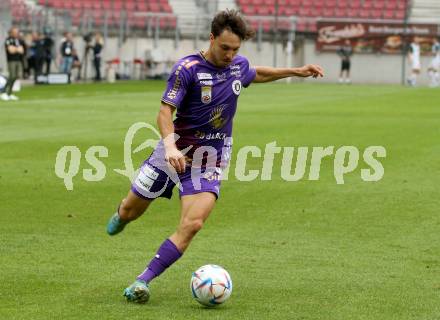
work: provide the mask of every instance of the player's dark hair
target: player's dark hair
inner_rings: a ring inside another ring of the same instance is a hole
[[[255,31],[249,27],[240,13],[236,10],[229,10],[227,9],[216,14],[211,24],[211,33],[216,37],[220,35],[224,30],[228,30],[235,34],[242,40],[246,40],[250,39],[255,36]]]

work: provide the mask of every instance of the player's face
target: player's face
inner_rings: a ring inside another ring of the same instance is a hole
[[[215,65],[222,68],[227,67],[232,61],[235,56],[238,52],[241,44],[240,38],[235,34],[228,30],[224,30],[219,36],[215,37],[211,34],[210,39],[211,46],[210,49]]]

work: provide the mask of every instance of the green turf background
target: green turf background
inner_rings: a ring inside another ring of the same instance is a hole
[[[176,196],[170,201],[157,201],[141,219],[133,223],[120,235],[110,238],[105,232],[106,222],[128,190],[130,181],[112,170],[123,168],[123,141],[128,127],[139,120],[154,123],[164,82],[133,82],[131,83],[25,87],[18,102],[0,103],[0,319],[336,319],[418,319],[429,320],[440,319],[440,217],[439,213],[440,151],[440,91],[426,88],[411,89],[393,86],[282,84],[254,85],[242,92],[234,128],[234,150],[246,145],[255,145],[262,149],[269,142],[276,141],[279,146],[356,146],[362,151],[369,145],[383,145],[387,151],[387,159],[380,159],[386,171],[382,181],[366,183],[360,178],[360,170],[367,167],[361,158],[357,170],[345,176],[345,185],[337,185],[333,176],[333,157],[323,159],[320,181],[285,182],[280,177],[280,156],[276,156],[272,181],[239,182],[231,172],[229,181],[223,182],[221,197],[211,217],[181,260],[151,285],[152,297],[148,305],[130,305],[123,300],[122,291],[145,266],[165,237],[173,232],[179,218],[179,203]],[[81,170],[91,168],[84,159],[85,151],[94,144],[108,147],[109,157],[102,160],[108,170],[105,179],[99,182],[85,182],[81,171],[74,179],[74,191],[68,191],[53,171],[57,152],[63,145],[76,145],[82,152]],[[202,308],[191,298],[189,283],[191,272],[206,263],[220,264],[230,272],[234,285],[233,295],[225,305],[215,310]],[[249,159],[248,169],[262,169],[262,159]],[[147,155],[146,151],[133,156],[137,165]],[[144,141],[142,134],[137,134],[135,146]]]

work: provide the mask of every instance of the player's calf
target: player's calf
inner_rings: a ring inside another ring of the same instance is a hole
[[[128,223],[140,217],[145,211],[153,200],[142,199],[130,191],[126,198],[122,200],[117,212],[111,217],[107,225],[107,233],[110,235],[115,235],[123,231],[123,230]]]

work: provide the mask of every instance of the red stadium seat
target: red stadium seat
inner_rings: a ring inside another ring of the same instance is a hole
[[[334,9],[337,5],[337,1],[335,0],[326,0],[325,3],[325,5],[326,7]]]
[[[350,2],[350,7],[355,9],[359,9],[360,8],[362,4],[361,5],[361,0],[353,0],[351,1]]]
[[[301,9],[300,7],[299,14],[299,15],[303,17],[307,16],[311,16],[311,9],[306,7],[302,7]]]
[[[394,11],[392,10],[385,10],[383,13],[383,18],[386,19],[393,19],[394,17]]]
[[[336,8],[334,12],[334,16],[337,17],[346,17],[346,10],[341,8]]]
[[[169,5],[171,4],[166,3],[162,3],[161,6],[161,11],[163,12],[172,13],[173,11],[171,6]]]
[[[363,3],[362,7],[365,9],[371,9],[373,6],[373,2],[370,0],[364,0]]]
[[[287,7],[286,10],[286,16],[291,16],[298,15],[299,13],[299,7]]]
[[[405,10],[407,9],[407,5],[405,1],[401,1],[397,3],[397,8],[400,10]]]
[[[347,16],[351,18],[358,18],[359,16],[359,9],[347,9]]]
[[[374,8],[377,9],[383,9],[385,6],[385,1],[381,0],[376,0],[373,5]]]
[[[395,14],[395,18],[401,20],[403,20],[405,17],[405,11],[397,11]]]
[[[349,1],[347,0],[339,0],[337,3],[337,4],[339,8],[343,8],[344,9],[348,7]]]
[[[150,2],[149,5],[149,11],[154,12],[161,12],[161,10],[159,4]]]
[[[243,14],[248,15],[254,15],[256,14],[256,10],[254,6],[248,5],[244,5],[243,7],[242,5],[242,10]]]
[[[102,9],[106,11],[112,10],[111,9],[111,3],[109,2],[103,1],[102,4]]]
[[[114,1],[116,2],[113,2],[113,9],[117,11],[121,11],[123,7],[123,2],[118,1]]]
[[[323,16],[326,17],[334,17],[334,9],[330,8],[324,8],[323,11]]]
[[[385,4],[385,8],[388,9],[393,9],[397,8],[397,1],[395,0],[391,0],[393,1],[386,1]]]
[[[148,7],[147,4],[146,4],[143,2],[138,2],[137,5],[137,10],[141,12],[145,12],[148,11]]]
[[[93,6],[93,3],[90,1],[86,1],[82,3],[83,8],[87,10],[91,10]]]
[[[321,7],[312,7],[310,10],[310,16],[313,17],[318,17],[322,16],[323,8]]]
[[[372,10],[371,13],[371,18],[376,19],[381,19],[382,17],[382,10],[375,9],[377,10]]]
[[[370,11],[365,9],[361,9],[359,12],[359,17],[362,18],[366,19],[370,17]]]

